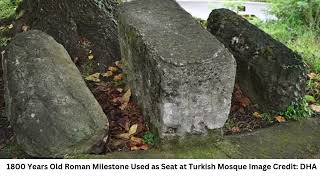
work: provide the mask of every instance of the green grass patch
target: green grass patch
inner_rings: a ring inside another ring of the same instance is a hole
[[[270,35],[301,55],[305,64],[306,64],[309,70],[313,72],[320,73],[320,34],[319,30],[315,30],[304,26],[292,25],[286,22],[280,21],[275,21],[263,22],[259,20],[255,19],[250,21],[251,22]]]

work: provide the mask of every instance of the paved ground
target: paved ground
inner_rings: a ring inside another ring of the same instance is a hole
[[[70,156],[69,158],[187,158],[194,159],[201,158],[208,159],[235,158],[240,159],[244,158],[263,159],[273,159],[320,158],[320,117],[319,117],[298,122],[291,122],[278,125],[270,128],[260,129],[251,133],[232,136],[221,137],[218,131],[210,133],[208,136],[191,136],[181,140],[171,140],[165,141],[163,146],[159,149],[155,149],[145,152],[114,153],[101,156],[83,155]]]

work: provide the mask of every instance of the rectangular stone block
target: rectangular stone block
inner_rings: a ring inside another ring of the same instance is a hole
[[[217,39],[204,29],[184,10],[174,0],[136,0],[131,2],[125,3],[119,8],[118,15],[120,42],[121,50],[128,82],[134,93],[138,102],[141,106],[146,117],[158,131],[161,137],[172,135],[183,135],[187,133],[204,133],[209,129],[219,128],[223,126],[228,117],[231,102],[231,98],[235,80],[236,64],[234,59],[230,52]]]

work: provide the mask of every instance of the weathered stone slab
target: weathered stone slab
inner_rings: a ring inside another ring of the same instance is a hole
[[[5,53],[3,62],[7,116],[13,126],[16,135],[17,141],[28,154],[32,156],[43,157],[61,157],[66,154],[77,152],[86,152],[96,141],[104,136],[108,127],[107,117],[105,115],[83,80],[80,73],[72,61],[66,50],[51,37],[40,31],[34,30],[17,35],[14,39],[8,46]]]
[[[290,104],[303,96],[305,92],[305,86],[306,78],[305,69],[300,56],[255,26],[251,24],[246,20],[232,11],[225,9],[213,10],[208,20],[208,30],[232,52],[237,62],[237,73],[236,80],[245,92],[255,103],[259,104],[261,109],[267,110],[282,111],[286,109]]]
[[[105,67],[120,59],[120,50],[117,29],[117,23],[115,19],[114,14],[120,1],[118,0],[58,0],[60,1],[52,0],[23,0],[17,10],[18,14],[24,15],[15,22],[15,29],[20,32],[21,30],[21,26],[26,24],[30,26],[31,29],[41,30],[54,38],[58,43],[62,44],[81,71],[91,71],[86,67],[88,54],[91,50],[94,55],[94,60],[90,66],[93,72],[95,70],[104,71]]]
[[[160,136],[175,135],[182,135],[186,133],[200,133],[205,132],[207,128],[212,129],[222,127],[227,119],[229,112],[231,100],[231,95],[234,85],[236,66],[235,61],[230,52],[217,39],[204,29],[195,21],[191,15],[186,12],[173,0],[138,0],[129,2],[120,7],[118,16],[120,37],[120,45],[129,83],[137,97],[138,102],[142,105],[144,113],[150,120],[160,133]]]

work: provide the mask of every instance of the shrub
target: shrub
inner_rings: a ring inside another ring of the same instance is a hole
[[[144,143],[151,145],[154,145],[155,143],[155,135],[154,134],[150,132],[146,132],[143,136]]]
[[[303,25],[316,29],[320,29],[320,0],[270,0],[272,4],[272,13],[276,15],[279,19],[279,20],[283,20],[287,21],[291,24],[298,25]]]
[[[8,19],[9,18],[14,17],[15,13],[15,11],[18,5],[21,1],[22,0],[0,0],[0,20],[4,19]]]
[[[289,22],[278,20],[280,21],[273,21],[263,22],[258,19],[254,19],[254,20],[249,21],[254,24],[276,39],[283,43],[291,49],[295,51],[301,55],[305,63],[310,71],[320,73],[320,50],[319,52],[320,46],[320,30],[317,31],[302,25],[294,25],[287,23]]]
[[[313,113],[313,112],[310,108],[306,100],[304,99],[297,103],[294,103],[288,107],[286,111],[282,113],[279,113],[287,119],[295,120],[299,120],[312,117]]]

